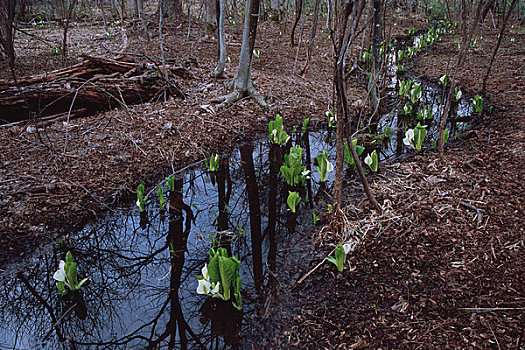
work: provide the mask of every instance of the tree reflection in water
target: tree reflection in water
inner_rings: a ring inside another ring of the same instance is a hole
[[[296,216],[293,230],[286,229],[287,209],[279,170],[284,150],[264,142],[258,145],[242,147],[230,157],[221,156],[219,171],[212,175],[198,169],[175,181],[175,191],[169,192],[167,213],[161,215],[154,202],[148,203],[148,222],[133,208],[92,226],[76,236],[67,238],[21,265],[11,266],[0,277],[0,349],[185,349],[240,348],[242,326],[252,313],[265,314],[276,291],[276,274],[285,254],[280,255],[279,246],[297,238],[295,225],[299,225]],[[197,277],[208,258],[211,236],[241,260],[243,312],[236,311],[231,302],[196,294]],[[80,278],[89,277],[89,281],[83,285],[79,294],[61,298],[52,277],[68,249],[73,253]],[[307,153],[316,155],[328,147],[317,136],[312,139],[315,147]],[[304,217],[311,218],[311,213],[304,213]]]

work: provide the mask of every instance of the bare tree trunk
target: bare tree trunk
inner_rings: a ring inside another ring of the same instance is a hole
[[[259,13],[260,0],[247,0],[244,25],[242,42],[238,69],[236,75],[232,81],[230,88],[235,91],[227,95],[219,97],[217,100],[229,103],[236,101],[245,96],[252,96],[262,107],[267,107],[267,105],[263,98],[257,92],[253,86],[251,79],[251,70],[252,56],[255,43]]]
[[[510,6],[509,10],[504,19],[500,32],[497,43],[493,51],[489,65],[487,69],[487,71],[483,79],[482,88],[482,94],[485,94],[486,88],[486,84],[490,74],[492,66],[494,62],[497,53],[501,44],[502,38],[503,38],[506,27],[511,14],[517,2],[517,0],[513,0]]]
[[[206,35],[210,36],[214,35],[217,28],[217,14],[218,16],[217,1],[215,0],[205,0],[206,10]]]
[[[308,69],[311,58],[312,53],[314,46],[314,41],[316,36],[316,32],[318,23],[318,19],[319,7],[320,0],[315,0],[314,11],[314,15],[313,20],[312,29],[308,45],[307,52],[306,62],[305,65],[301,71],[300,75],[304,75]]]
[[[180,0],[161,0],[161,5],[163,8],[164,17],[167,18],[172,18],[170,17],[178,18],[182,15],[183,11],[182,5],[182,1]]]
[[[62,52],[62,62],[65,66],[68,54],[68,50],[67,35],[73,12],[77,2],[77,0],[70,0],[69,5],[70,6],[66,6],[67,0],[62,0],[62,5],[63,21],[63,29]]]
[[[270,12],[269,16],[270,20],[277,22],[281,22],[283,18],[283,12],[284,10],[283,5],[283,1],[281,0],[270,0]]]
[[[304,4],[304,0],[296,0],[296,16],[294,24],[292,28],[291,35],[291,45],[293,46],[295,45],[294,40],[294,38],[295,30],[299,21],[300,20]]]
[[[354,2],[347,1],[336,6],[336,22],[337,24],[335,41],[334,42],[335,62],[334,83],[336,87],[337,103],[337,117],[336,166],[336,170],[334,186],[334,201],[336,212],[342,208],[342,186],[344,155],[344,145],[343,141],[344,137],[345,124],[347,121],[351,129],[352,119],[346,92],[345,69],[345,62],[349,47],[354,41],[357,27],[364,7],[364,2],[361,0]],[[371,203],[379,213],[382,209],[370,190],[363,168],[351,139],[348,145],[356,165],[364,189]],[[351,27],[347,30],[347,24],[350,14],[352,15],[350,23]]]
[[[371,35],[372,35],[372,60],[371,69],[368,86],[370,106],[372,110],[372,119],[378,114],[379,104],[379,98],[377,88],[379,64],[379,48],[381,44],[380,33],[381,35],[381,5],[380,0],[371,0],[373,15]]]
[[[222,78],[225,76],[224,72],[226,60],[226,52],[225,29],[225,20],[226,4],[226,0],[219,0],[219,14],[218,33],[219,59],[219,63],[214,72],[214,76],[217,78]]]
[[[16,0],[0,0],[0,43],[6,56],[7,56],[8,62],[15,83],[16,85],[17,80],[15,70],[15,61],[16,57],[14,49],[14,27],[16,4]]]

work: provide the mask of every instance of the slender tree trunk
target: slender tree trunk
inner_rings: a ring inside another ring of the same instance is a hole
[[[260,0],[247,0],[244,25],[242,42],[238,69],[236,75],[232,81],[230,88],[235,91],[227,95],[217,98],[218,101],[229,103],[236,101],[245,96],[252,96],[262,107],[267,107],[267,105],[263,98],[257,92],[253,86],[251,79],[251,70],[252,56],[255,43],[259,13]]]
[[[315,0],[314,10],[314,14],[312,28],[310,37],[307,50],[307,54],[306,61],[305,65],[301,71],[301,75],[304,75],[308,69],[311,58],[312,52],[314,48],[314,44],[318,22],[318,17],[320,0]]]
[[[218,39],[219,53],[219,63],[214,72],[214,76],[217,78],[222,78],[225,76],[224,72],[226,60],[226,52],[225,29],[225,22],[226,4],[226,0],[219,0],[219,7],[218,11],[219,11],[218,35],[219,41]]]
[[[486,84],[490,74],[492,66],[494,62],[497,53],[501,44],[502,39],[504,35],[505,30],[511,14],[517,2],[517,0],[513,0],[510,6],[509,10],[504,19],[500,32],[496,46],[494,47],[492,55],[488,66],[487,71],[483,79],[482,88],[482,94],[485,94],[486,88]]]
[[[294,24],[292,28],[291,35],[291,45],[293,46],[295,45],[294,40],[294,38],[295,30],[299,21],[300,20],[304,4],[304,0],[296,0],[296,16]]]
[[[350,109],[348,103],[346,91],[345,70],[345,62],[349,47],[354,42],[356,30],[362,13],[364,5],[364,1],[348,2],[336,4],[336,21],[337,25],[334,52],[335,65],[334,80],[337,101],[336,105],[337,113],[336,168],[334,187],[334,201],[336,212],[342,209],[342,186],[344,155],[344,145],[343,141],[344,137],[345,123],[348,123],[351,131],[352,118]],[[362,165],[352,142],[349,140],[348,145],[355,162],[364,189],[371,203],[379,213],[382,209],[370,190]],[[350,28],[346,30],[349,15],[352,15],[350,23]]]
[[[215,0],[205,0],[206,10],[206,35],[211,36],[213,36],[217,28],[217,16],[218,12],[217,5],[217,1]]]
[[[374,116],[378,115],[379,103],[380,102],[377,88],[379,64],[379,50],[381,39],[380,40],[381,32],[381,5],[380,0],[371,0],[373,15],[371,35],[372,35],[372,60],[371,69],[368,86],[370,106],[372,110],[372,118],[376,123]]]
[[[16,57],[14,47],[14,26],[16,6],[16,0],[0,0],[0,43],[6,56],[7,56],[8,62],[15,84],[17,83],[15,68],[15,61]]]

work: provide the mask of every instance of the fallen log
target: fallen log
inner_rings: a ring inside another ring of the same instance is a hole
[[[156,65],[123,61],[102,57],[82,56],[84,61],[73,66],[32,77],[19,81],[18,86],[11,86],[6,82],[0,82],[0,123],[11,123],[26,120],[39,120],[51,116],[78,110],[84,111],[83,115],[89,115],[119,106],[148,102],[165,94],[185,97],[175,81],[175,76],[184,76],[180,67],[174,68],[172,72],[168,66],[168,79]]]

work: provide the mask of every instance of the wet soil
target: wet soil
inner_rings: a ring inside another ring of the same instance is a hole
[[[403,162],[384,165],[380,174],[372,176],[372,188],[386,209],[384,216],[371,213],[356,181],[346,182],[348,233],[338,236],[312,228],[317,245],[297,253],[312,260],[312,269],[329,253],[333,246],[353,232],[366,238],[349,259],[352,268],[338,274],[334,267],[324,263],[299,285],[294,280],[309,271],[283,270],[280,277],[293,276],[293,280],[281,280],[279,297],[264,314],[252,322],[252,332],[244,338],[256,348],[283,348],[400,349],[435,348],[524,349],[525,310],[523,202],[525,77],[523,59],[524,36],[509,29],[511,35],[505,40],[488,85],[487,97],[496,109],[482,117],[474,130],[467,131],[448,147],[443,162],[431,150],[409,157]],[[253,62],[254,85],[273,107],[265,112],[249,98],[221,109],[210,100],[226,93],[229,80],[216,80],[210,77],[215,61],[215,41],[204,37],[202,26],[194,22],[187,42],[188,22],[167,27],[164,36],[167,58],[187,67],[192,76],[179,81],[188,97],[184,100],[174,98],[112,111],[66,123],[28,124],[0,128],[0,220],[1,264],[32,251],[39,245],[75,231],[107,212],[134,202],[136,185],[143,182],[148,190],[163,177],[205,158],[212,152],[228,152],[234,145],[265,134],[268,122],[281,112],[288,126],[298,125],[307,116],[316,124],[325,125],[324,113],[331,104],[331,61],[325,33],[320,33],[313,63],[305,77],[294,74],[304,63],[302,50],[296,65],[294,52],[276,24],[262,23],[257,41],[261,56]],[[484,29],[483,38],[459,76],[463,90],[477,93],[497,32]],[[415,61],[414,71],[436,82],[456,53],[454,39],[451,35]],[[140,32],[129,30],[127,51],[152,57],[159,56],[157,39],[147,42]],[[227,67],[231,79],[236,67],[241,35],[230,28],[228,56],[233,60]],[[362,98],[365,88],[358,82],[352,82],[349,97],[354,101]],[[401,19],[396,30],[423,25],[423,21]],[[134,60],[146,58],[133,55]]]

